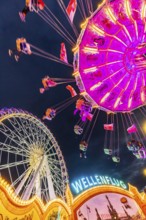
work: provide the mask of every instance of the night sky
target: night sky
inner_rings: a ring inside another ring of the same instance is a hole
[[[43,116],[45,109],[56,104],[61,102],[69,97],[69,92],[66,90],[64,85],[56,87],[51,89],[43,95],[39,93],[39,89],[41,86],[41,80],[45,75],[49,75],[51,77],[66,78],[70,78],[73,71],[72,68],[42,58],[34,55],[29,56],[23,55],[20,58],[19,62],[8,56],[8,49],[11,48],[11,49],[15,48],[15,40],[19,37],[25,37],[28,42],[42,49],[59,57],[60,47],[60,42],[65,42],[67,50],[69,63],[72,63],[73,56],[71,46],[64,40],[35,13],[30,13],[26,19],[26,23],[22,23],[17,12],[21,11],[25,3],[24,0],[12,0],[14,1],[5,0],[1,5],[0,34],[0,108],[7,107],[13,107],[23,109],[28,111],[40,118]],[[87,159],[80,159],[79,154],[79,145],[80,137],[75,135],[73,131],[73,128],[77,120],[73,115],[75,103],[56,116],[56,117],[52,122],[46,121],[45,123],[55,136],[62,150],[68,171],[70,182],[83,176],[96,175],[108,175],[129,182],[138,187],[140,191],[145,185],[146,177],[143,176],[143,168],[145,168],[145,161],[136,159],[128,150],[125,143],[124,137],[120,137],[120,152],[121,162],[117,164],[111,161],[113,160],[103,153],[104,134],[103,125],[106,119],[105,112],[101,114],[97,122],[91,137],[87,154]],[[71,28],[58,5],[56,0],[45,0],[46,4],[61,21],[71,34],[76,39]],[[82,20],[77,9],[77,14],[75,18],[75,24],[78,30]],[[97,0],[94,0],[94,5],[97,5]]]

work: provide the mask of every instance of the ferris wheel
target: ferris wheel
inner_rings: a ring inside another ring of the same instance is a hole
[[[10,108],[12,109],[4,109],[0,110],[0,175],[5,177],[15,190],[16,195],[20,196],[22,200],[27,200],[36,195],[42,199],[45,202],[58,197],[65,199],[65,194],[66,186],[68,179],[67,171],[64,160],[60,148],[57,143],[54,137],[50,131],[38,118],[27,112],[19,109]]]

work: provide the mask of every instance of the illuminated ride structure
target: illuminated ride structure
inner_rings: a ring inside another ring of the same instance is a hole
[[[24,200],[28,200],[36,195],[45,203],[51,200],[59,197],[65,200],[65,195],[66,185],[68,180],[68,176],[64,160],[59,146],[54,137],[50,131],[38,118],[27,112],[20,109],[13,109],[15,108],[7,109],[5,108],[0,110],[0,172],[1,176],[6,178],[11,185],[15,192],[15,195]]]
[[[68,62],[65,44],[61,42],[60,58],[44,51],[31,44],[27,43],[25,39],[21,37],[21,42],[19,46],[16,39],[16,46],[19,50],[19,53],[32,54],[49,59],[73,68],[73,77],[76,79],[63,79],[46,76],[42,79],[43,86],[40,90],[41,93],[60,84],[69,83],[66,88],[70,93],[70,98],[55,106],[49,106],[45,113],[43,119],[51,120],[59,113],[75,101],[75,109],[74,114],[78,119],[74,127],[74,132],[78,135],[82,136],[79,146],[80,152],[80,156],[85,158],[92,132],[96,124],[100,119],[100,112],[105,115],[106,119],[103,126],[105,132],[104,153],[111,156],[114,162],[120,162],[119,151],[121,141],[125,135],[125,144],[129,150],[135,156],[139,159],[146,159],[145,138],[145,133],[142,124],[142,117],[146,118],[146,111],[145,107],[146,99],[146,78],[145,73],[146,69],[146,4],[144,0],[105,0],[99,5],[97,10],[93,11],[93,3],[91,0],[86,3],[81,0],[77,1],[76,0],[70,1],[67,8],[61,0],[56,1],[65,15],[72,29],[74,34],[70,34],[69,32],[45,3],[43,10],[37,10],[33,6],[33,11],[35,12],[53,28],[57,33],[61,35],[63,39],[73,47],[74,58],[73,59],[73,66]],[[74,16],[77,10],[85,21],[81,26],[81,33],[79,34],[73,22]],[[69,84],[76,82],[78,92]],[[19,61],[17,55],[15,60]]]
[[[127,144],[128,149],[138,158],[146,158],[146,151],[143,140],[145,139],[145,135],[135,113],[133,111],[140,107],[141,115],[145,116],[146,88],[146,79],[145,75],[146,59],[146,34],[145,11],[145,2],[140,0],[139,1],[131,0],[104,1],[102,6],[96,10],[90,18],[87,18],[84,24],[82,24],[82,30],[77,42],[76,47],[73,49],[74,53],[74,60],[73,64],[74,70],[73,74],[76,80],[76,83],[80,91],[80,93],[89,104],[90,102],[91,109],[102,110],[106,112],[107,116],[106,124],[104,124],[104,128],[106,131],[104,149],[105,154],[112,155],[113,162],[119,162],[119,142],[120,136],[119,131],[122,130],[128,134],[130,140]],[[122,125],[123,129],[119,126]],[[114,147],[116,143],[117,147]]]

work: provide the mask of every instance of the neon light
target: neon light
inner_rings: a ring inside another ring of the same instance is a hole
[[[111,73],[113,74],[109,76],[103,80],[103,82],[110,78],[111,78],[116,74],[123,69],[125,68],[123,67],[121,68],[117,71],[113,73]]]
[[[117,36],[106,33],[102,30],[93,24],[91,26],[91,30],[94,31],[101,36],[107,35],[107,36],[115,38],[116,40],[120,42],[125,46],[127,47],[127,45],[119,38]]]
[[[134,23],[136,34],[137,40],[138,38],[138,29],[137,22],[135,20]]]
[[[105,81],[110,78],[111,78],[116,74],[123,69],[125,68],[123,67],[121,68],[117,71],[115,72],[111,75],[106,78],[101,82],[99,82],[91,87],[90,86],[90,91],[92,91],[96,89]]]
[[[94,31],[101,36],[104,36],[105,32],[93,24],[91,26],[91,30]]]
[[[80,26],[82,29],[86,28],[87,24],[88,24],[88,20],[90,19],[86,18],[86,19],[83,23],[82,22]]]
[[[121,99],[123,94],[127,89],[130,83],[130,80],[129,80],[126,85],[125,90],[124,88],[120,94],[120,97],[118,97],[114,105],[114,107],[115,109],[118,105]]]
[[[141,101],[144,102],[145,101],[145,97],[144,92],[141,92]]]
[[[84,91],[79,94],[82,96],[86,95],[86,92]]]
[[[92,67],[90,68],[84,69],[83,73],[84,72],[86,74],[91,72],[95,72],[97,69],[97,67]]]
[[[129,19],[130,18],[134,23],[135,30],[137,39],[138,39],[138,30],[137,23],[132,17],[131,10],[130,1],[128,0],[126,0],[125,4],[126,12],[127,15]]]
[[[95,54],[99,53],[98,48],[87,47],[83,47],[85,48],[83,49],[84,53],[90,53]]]
[[[131,97],[128,102],[128,108],[130,108],[132,103],[132,97]]]
[[[146,3],[144,1],[141,8],[141,17],[143,20],[146,16]]]
[[[122,60],[119,60],[115,61],[103,64],[98,66],[98,68],[101,67],[114,64],[119,63],[124,61]]]
[[[116,85],[115,83],[115,86],[109,91],[111,92],[109,92],[101,99],[100,103],[102,103],[107,99],[110,94],[114,89],[115,88],[121,83],[126,75],[126,73]]]
[[[75,72],[71,75],[75,76],[79,75],[79,72],[77,71]]]
[[[99,53],[100,51],[103,52],[111,52],[123,54],[125,53],[117,50],[109,49],[99,49]]]
[[[127,46],[121,39],[114,35],[108,35],[114,38],[118,41],[122,43],[123,45],[127,47]]]
[[[130,98],[128,102],[128,108],[130,108],[132,103],[133,95],[134,92],[137,86],[138,76],[138,74],[136,78],[136,79],[133,90],[131,91]]]
[[[145,95],[144,91],[141,91],[141,101],[144,102],[145,102]],[[145,85],[145,81],[144,74],[142,74],[142,87],[143,89]]]
[[[129,38],[132,43],[132,39],[129,33],[129,32],[125,26],[126,25],[123,25],[118,22],[122,27]]]
[[[119,85],[123,80],[126,75],[126,73],[121,79],[113,88],[113,89]]]
[[[104,0],[96,6],[98,7],[96,8],[101,8],[106,2],[108,0]]]
[[[71,183],[71,187],[74,193],[77,194],[78,194],[83,191],[93,187],[95,186],[104,185],[111,185],[123,188],[123,189],[127,189],[127,185],[121,180],[120,180],[106,176],[92,175],[94,176],[83,177]]]
[[[113,23],[116,23],[117,19],[114,15],[110,8],[108,6],[106,9],[106,13],[109,17]]]
[[[131,19],[131,12],[130,7],[129,0],[125,0],[125,5],[126,13],[129,19],[130,17]]]
[[[118,97],[114,105],[114,107],[115,109],[118,105],[121,99],[121,97]]]
[[[79,50],[79,46],[77,45],[73,48],[72,49],[73,52],[77,52]]]
[[[132,92],[134,92],[137,86],[138,76],[137,74],[136,80],[134,86],[134,91]]]
[[[144,42],[146,30],[146,24],[145,19],[143,19],[144,25],[144,33],[142,39]]]
[[[110,93],[109,91],[107,94],[106,92],[106,95],[101,99],[100,103],[102,103],[109,97]]]
[[[90,90],[91,91],[92,91],[98,88],[102,83],[103,82],[98,82],[98,83],[91,87]]]
[[[133,95],[134,92],[137,86],[138,76],[138,74],[136,78],[136,79],[133,90],[131,92],[130,97],[128,103],[128,108],[130,108],[132,103]]]

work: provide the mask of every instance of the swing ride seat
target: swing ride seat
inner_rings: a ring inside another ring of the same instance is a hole
[[[112,151],[113,153],[112,149],[104,148],[104,153],[108,155],[112,155]]]
[[[120,161],[120,157],[116,156],[112,156],[113,163],[114,162],[119,163]]]

